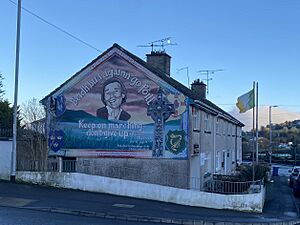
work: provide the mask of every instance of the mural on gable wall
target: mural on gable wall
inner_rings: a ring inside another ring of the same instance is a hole
[[[168,84],[152,74],[148,74],[115,53],[108,59],[86,73],[82,79],[53,98],[56,104],[51,113],[49,139],[49,155],[58,155],[80,157],[103,157],[170,158],[183,159],[187,158],[188,123],[187,100],[184,95]]]

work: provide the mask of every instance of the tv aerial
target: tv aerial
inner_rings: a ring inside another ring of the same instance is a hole
[[[212,78],[208,76],[213,75],[217,72],[220,72],[224,70],[222,69],[215,69],[211,70],[202,70],[196,71],[200,74],[202,74],[206,76],[206,79],[202,79],[206,81],[207,87],[207,96],[209,93],[209,81],[210,81],[214,78]]]
[[[153,41],[145,45],[139,45],[136,47],[151,47],[151,51],[153,52],[155,47],[159,47],[163,53],[164,51],[165,53],[165,46],[177,45],[177,43],[171,43],[171,37],[166,37],[168,38],[164,38],[159,40]]]

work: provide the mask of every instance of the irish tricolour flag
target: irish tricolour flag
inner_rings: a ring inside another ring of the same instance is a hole
[[[250,109],[254,107],[255,103],[254,102],[254,89],[252,89],[252,90],[243,95],[239,97],[238,97],[236,105],[239,109],[241,114],[242,113],[243,113]]]

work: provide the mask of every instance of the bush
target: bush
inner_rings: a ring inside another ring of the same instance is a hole
[[[263,179],[267,180],[267,172],[270,172],[271,169],[270,168],[267,164],[260,164],[254,163],[254,180],[259,180]],[[238,176],[241,181],[252,181],[253,179],[253,168],[252,164],[248,164],[244,165],[240,165],[239,168],[239,172]]]

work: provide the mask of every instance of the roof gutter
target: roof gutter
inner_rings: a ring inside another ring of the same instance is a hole
[[[201,106],[206,108],[212,113],[219,117],[223,118],[235,124],[243,126],[245,125],[240,122],[241,121],[235,120],[233,119],[224,114],[217,111],[213,109],[208,105],[204,103],[199,100],[194,100],[195,103]]]
[[[208,112],[209,112],[214,115],[218,115],[218,112],[217,111],[206,104],[198,100],[194,100],[194,104],[195,102],[197,106],[198,104],[200,107],[200,105],[205,108],[204,110]]]

